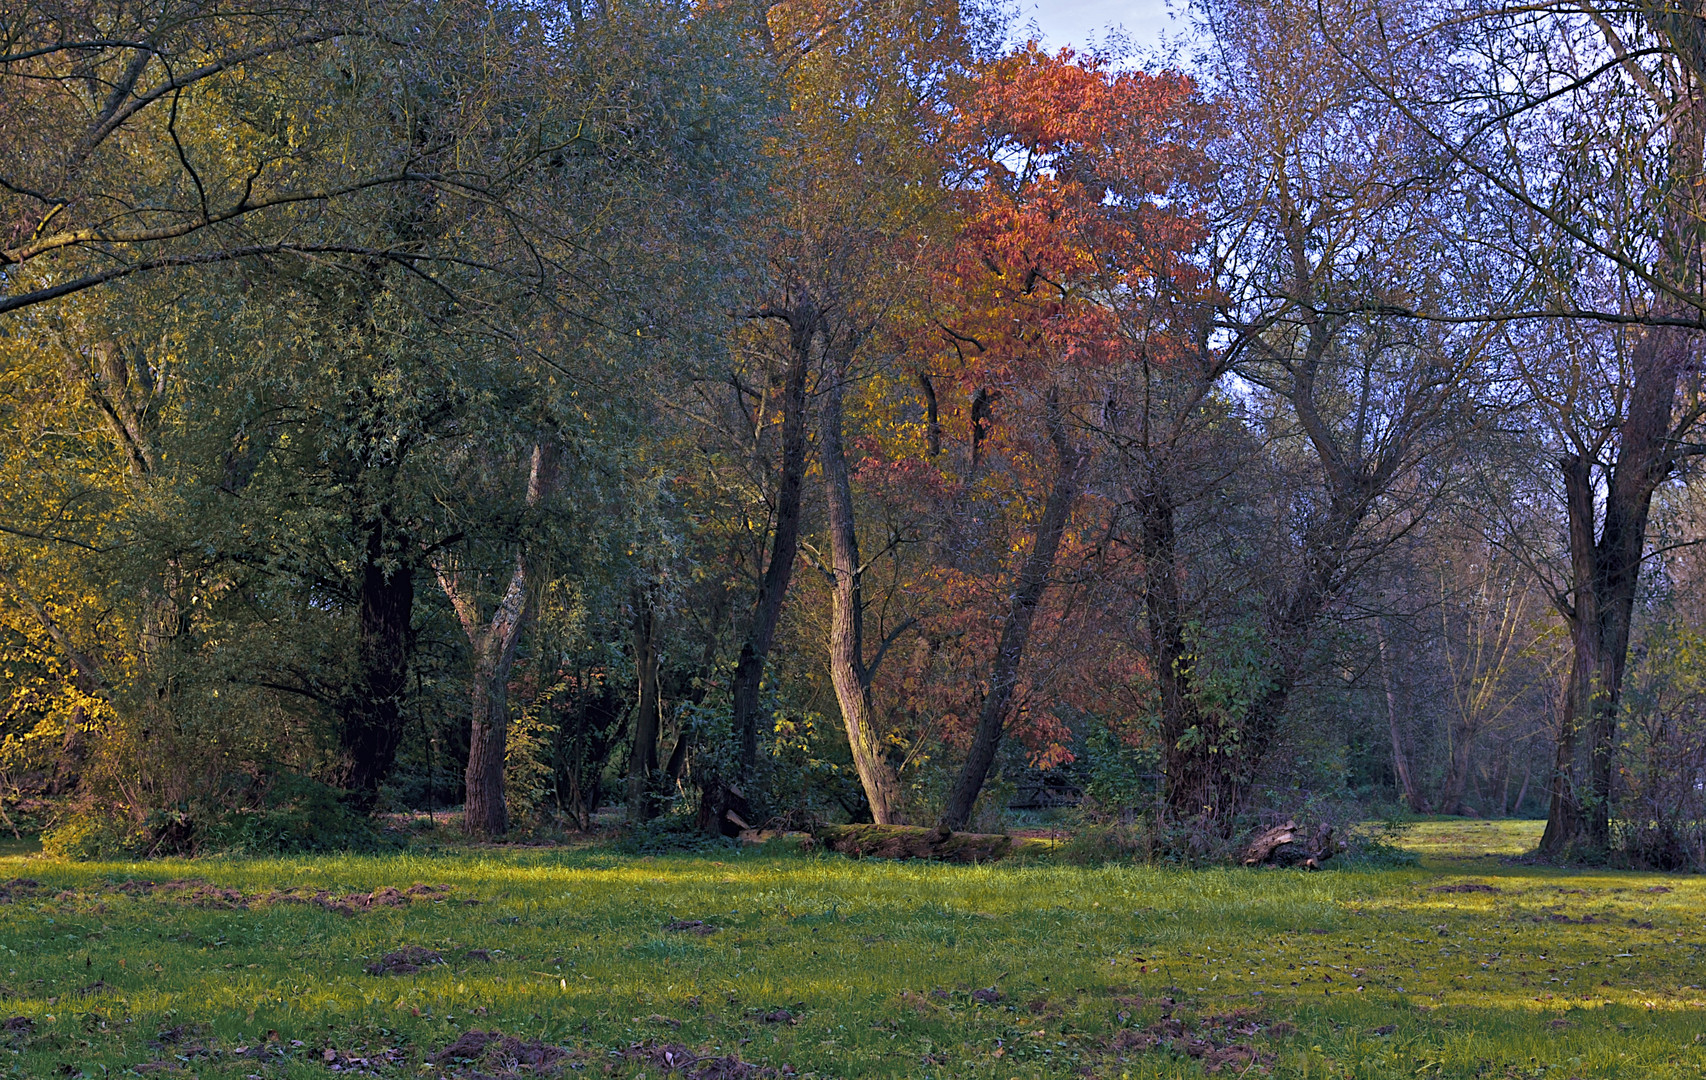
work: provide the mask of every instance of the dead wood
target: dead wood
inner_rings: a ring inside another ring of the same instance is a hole
[[[902,859],[920,858],[951,862],[984,862],[999,859],[1011,853],[1014,841],[1010,836],[953,832],[944,828],[864,824],[819,826],[815,837],[828,848],[851,856]]]
[[[1299,845],[1300,831],[1295,822],[1289,820],[1283,824],[1264,830],[1253,837],[1246,848],[1242,862],[1246,867],[1271,863],[1279,865],[1298,865],[1311,870],[1318,869],[1345,846],[1335,838],[1333,826],[1323,823]]]

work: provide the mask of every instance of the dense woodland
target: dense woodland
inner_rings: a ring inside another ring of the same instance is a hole
[[[1045,51],[1001,9],[945,0],[565,0],[355,0],[253,9],[223,0],[22,0],[0,13],[0,809],[62,850],[155,852],[358,843],[372,814],[463,806],[470,834],[587,826],[600,806],[706,833],[845,820],[993,829],[1016,807],[1067,799],[1084,822],[1117,824],[1157,856],[1210,857],[1270,815],[1424,812],[1547,816],[1547,854],[1706,867],[1706,576],[1702,524],[1706,24],[1698,5],[1390,0],[1204,0],[1175,56]]]

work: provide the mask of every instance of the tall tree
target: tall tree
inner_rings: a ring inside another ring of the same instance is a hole
[[[998,445],[1039,465],[1034,516],[999,617],[1001,629],[982,689],[967,757],[942,813],[942,825],[962,829],[969,820],[1008,723],[1036,612],[1048,587],[1077,501],[1094,467],[1082,435],[1118,397],[1114,372],[1132,347],[1164,366],[1195,323],[1188,300],[1182,312],[1171,298],[1194,294],[1203,280],[1191,257],[1204,237],[1196,188],[1206,177],[1204,116],[1191,82],[1181,76],[1116,73],[1099,59],[1046,54],[1033,44],[986,65],[956,120],[966,224],[945,268],[942,338],[957,360],[956,379],[967,396],[974,480],[986,454]]]

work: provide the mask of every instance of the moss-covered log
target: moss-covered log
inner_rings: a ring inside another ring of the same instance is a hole
[[[825,847],[851,856],[902,859],[920,858],[963,863],[995,861],[1013,852],[1014,842],[1011,836],[954,832],[939,828],[865,824],[821,826],[815,836]]]

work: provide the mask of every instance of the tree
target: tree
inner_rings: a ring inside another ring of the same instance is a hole
[[[1166,739],[1167,801],[1174,814],[1218,816],[1228,828],[1242,809],[1267,754],[1281,739],[1294,695],[1323,659],[1317,630],[1356,581],[1466,480],[1459,447],[1496,413],[1494,399],[1477,400],[1494,334],[1486,326],[1408,317],[1421,297],[1454,313],[1478,298],[1455,284],[1459,265],[1477,266],[1478,254],[1459,245],[1451,158],[1434,153],[1402,111],[1388,104],[1336,50],[1314,6],[1215,7],[1208,16],[1217,33],[1216,67],[1229,107],[1229,168],[1223,181],[1226,307],[1221,319],[1234,371],[1256,389],[1248,421],[1276,482],[1260,496],[1268,522],[1250,585],[1263,602],[1261,633],[1264,658],[1233,709],[1202,725],[1174,724],[1184,737]],[[1171,665],[1185,671],[1191,659],[1180,653]],[[1352,24],[1359,33],[1377,34],[1377,26]]]
[[[967,755],[941,816],[945,827],[964,828],[1006,729],[1032,628],[1078,500],[1094,466],[1081,434],[1121,391],[1112,380],[1131,348],[1166,367],[1191,328],[1190,304],[1203,280],[1192,258],[1204,236],[1196,198],[1207,169],[1200,147],[1206,133],[1192,83],[1181,76],[1113,72],[1099,58],[1046,54],[1033,44],[985,65],[955,124],[965,225],[943,269],[940,339],[952,352],[947,366],[968,402],[971,448],[969,488],[996,449],[1017,459],[1008,475],[1028,487],[1030,536],[1008,549],[1025,552],[998,594],[1006,597]]]
[[[1567,532],[1566,575],[1546,574],[1557,608],[1572,628],[1573,659],[1554,765],[1544,851],[1604,850],[1609,842],[1619,709],[1654,494],[1689,452],[1702,415],[1694,370],[1702,319],[1698,181],[1706,161],[1706,63],[1697,29],[1699,10],[1643,3],[1630,8],[1560,5],[1522,14],[1490,9],[1403,37],[1367,37],[1356,43],[1333,31],[1334,47],[1442,153],[1450,155],[1474,181],[1489,242],[1502,247],[1517,272],[1506,295],[1487,305],[1484,317],[1515,322],[1519,371],[1539,412],[1556,433],[1552,446]],[[1414,78],[1416,42],[1443,38],[1465,44],[1440,81]],[[1364,26],[1377,14],[1371,9],[1353,23]]]
[[[466,773],[464,829],[472,835],[497,836],[508,831],[509,819],[504,797],[505,748],[509,717],[508,685],[515,652],[538,586],[536,564],[523,545],[514,555],[514,567],[488,622],[481,613],[476,586],[466,571],[445,558],[436,568],[440,585],[453,605],[470,643],[473,665],[471,688],[471,735]],[[535,444],[531,450],[523,504],[532,511],[550,494],[556,464],[544,444]]]

